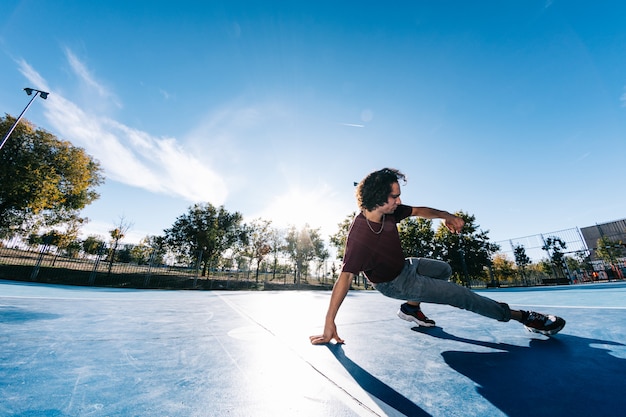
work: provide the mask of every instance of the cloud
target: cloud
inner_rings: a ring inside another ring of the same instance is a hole
[[[99,82],[95,78],[87,68],[85,64],[77,58],[75,54],[66,47],[65,52],[66,56],[72,70],[88,88],[102,98],[113,102],[116,107],[121,108],[122,105],[115,95],[111,92]]]
[[[107,178],[152,192],[181,197],[192,202],[208,201],[216,205],[222,205],[227,195],[227,190],[224,180],[193,154],[182,146],[173,138],[158,138],[106,117],[85,112],[79,106],[47,86],[45,79],[23,60],[18,62],[20,72],[37,87],[51,92],[45,106],[44,115],[59,137],[83,148],[101,163]],[[81,79],[98,92],[102,99],[115,100],[114,96],[93,79],[84,65],[71,52],[66,51],[70,63]]]

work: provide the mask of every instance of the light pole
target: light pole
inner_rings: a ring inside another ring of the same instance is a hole
[[[7,133],[0,144],[0,150],[2,148],[19,122],[25,113],[38,95],[43,99],[47,99],[49,93],[47,92],[31,88],[24,88],[24,90],[29,96],[35,93],[26,106]]]

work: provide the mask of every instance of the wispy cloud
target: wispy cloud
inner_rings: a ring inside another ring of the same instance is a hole
[[[84,111],[77,105],[49,87],[45,79],[24,60],[18,62],[20,72],[34,85],[51,93],[45,107],[45,116],[56,132],[62,139],[69,140],[75,145],[85,148],[87,152],[99,160],[108,178],[122,183],[162,194],[181,197],[191,202],[208,201],[217,205],[223,204],[227,195],[227,190],[224,180],[193,154],[182,146],[173,138],[157,138],[147,133],[122,124],[108,117],[94,114]],[[68,61],[81,81],[97,92],[102,100],[117,101],[116,96],[94,79],[85,65],[70,51],[66,50]]]
[[[365,126],[361,124],[345,123],[339,123],[344,126],[351,127],[363,128]]]
[[[116,96],[99,82],[95,78],[82,61],[80,61],[72,51],[67,48],[64,51],[69,64],[72,70],[88,88],[102,98],[108,100],[120,108],[123,106]]]

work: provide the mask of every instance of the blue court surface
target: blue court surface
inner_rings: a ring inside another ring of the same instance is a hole
[[[45,285],[0,281],[0,416],[446,416],[623,416],[626,408],[626,286],[625,282],[539,288],[486,290],[478,292],[516,307],[558,314],[569,322],[561,333],[551,338],[527,332],[518,322],[502,323],[446,306],[423,304],[424,312],[437,321],[437,327],[423,330],[395,317],[399,303],[374,291],[352,291],[347,297],[337,319],[339,335],[347,341],[345,345],[311,346],[307,336],[321,332],[330,292],[226,292],[126,290]]]

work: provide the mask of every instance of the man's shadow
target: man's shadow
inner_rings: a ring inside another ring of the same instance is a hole
[[[411,329],[429,336],[499,350],[495,352],[444,351],[441,356],[451,368],[472,380],[478,385],[477,392],[509,417],[544,416],[621,416],[626,406],[626,396],[623,392],[626,372],[626,360],[611,355],[609,349],[591,345],[625,346],[621,343],[578,337],[564,334],[546,339],[532,339],[529,347],[475,340],[452,335],[437,327],[428,329],[416,327]],[[341,345],[328,344],[330,351],[360,386],[372,396],[407,416],[428,416],[430,415],[402,394],[378,379],[346,356]]]
[[[416,417],[431,416],[410,400],[383,382],[378,379],[347,357],[344,352],[341,344],[328,344],[327,346],[331,352],[354,379],[367,393],[407,416]]]
[[[434,337],[496,349],[500,352],[444,351],[442,356],[447,364],[453,369],[471,379],[478,385],[477,392],[508,416],[589,416],[593,415],[610,416],[622,416],[626,407],[626,396],[624,392],[624,382],[626,374],[626,360],[610,355],[610,346],[625,346],[620,343],[579,337],[563,334],[545,339],[532,339],[528,347],[480,341],[454,336],[437,327],[429,329],[414,327],[413,330]]]

